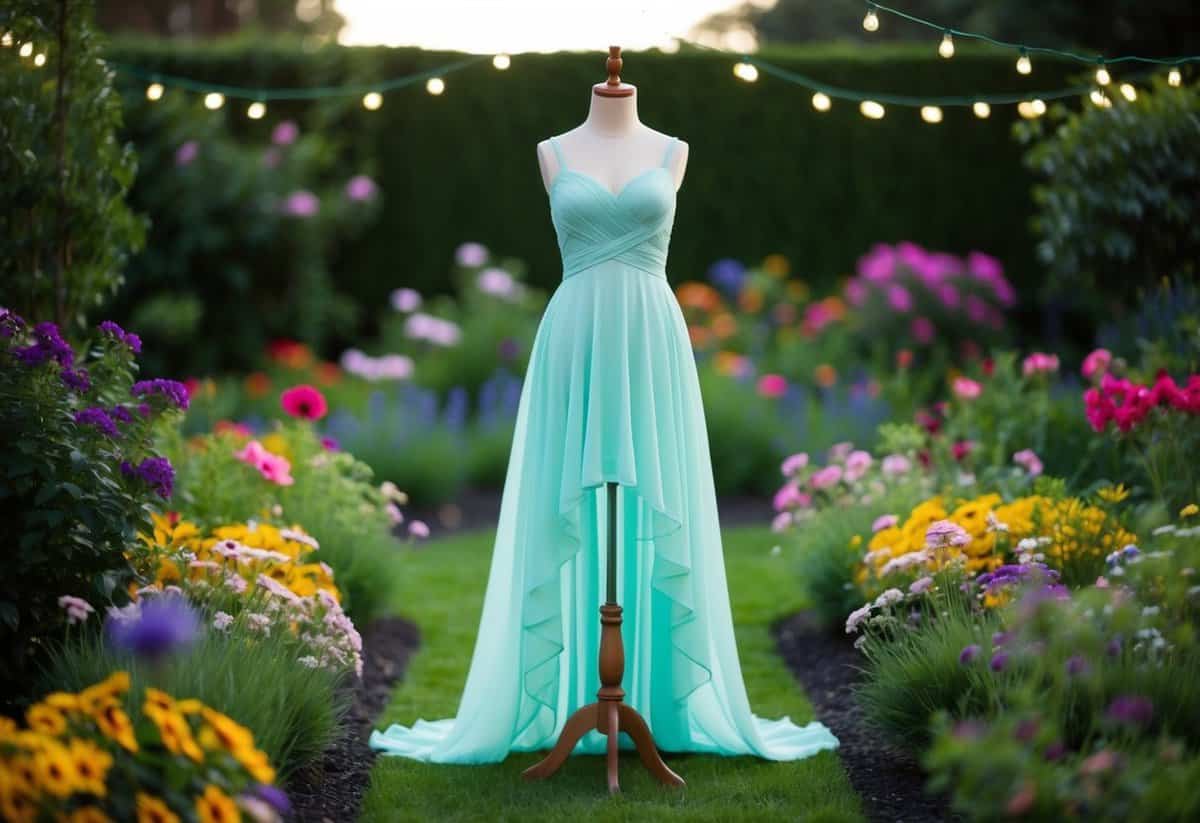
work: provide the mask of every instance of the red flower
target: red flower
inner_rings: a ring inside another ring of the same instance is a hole
[[[327,401],[321,392],[311,385],[301,384],[284,391],[281,396],[281,403],[285,412],[293,417],[310,420],[318,420],[325,416],[328,410]]]
[[[954,459],[960,462],[970,455],[973,450],[975,444],[971,441],[961,440],[955,442],[952,447],[952,454]]]

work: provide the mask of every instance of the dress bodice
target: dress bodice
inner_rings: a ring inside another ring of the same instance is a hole
[[[667,163],[677,143],[676,137],[669,142],[660,165],[646,170],[629,181],[615,194],[593,177],[570,168],[565,162],[557,141],[553,137],[549,139],[558,160],[559,170],[550,187],[549,194],[551,214],[562,258],[564,279],[608,260],[617,260],[663,279],[675,209],[675,182]]]

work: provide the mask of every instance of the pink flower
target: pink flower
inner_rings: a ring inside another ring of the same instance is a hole
[[[378,186],[371,178],[365,175],[360,174],[350,178],[345,187],[345,191],[346,197],[352,201],[359,202],[367,201],[373,199],[376,195],[378,191]]]
[[[912,319],[910,326],[910,331],[915,341],[923,345],[927,345],[933,342],[936,335],[935,326],[929,318],[924,316],[917,316]]]
[[[794,517],[790,511],[781,511],[773,518],[771,527],[772,531],[777,533],[785,531],[791,525]]]
[[[60,608],[64,609],[67,615],[68,623],[73,624],[85,622],[90,614],[94,613],[94,609],[87,601],[80,598],[69,595],[63,595],[57,601]]]
[[[881,282],[887,280],[893,276],[896,259],[896,253],[892,248],[884,244],[877,244],[865,255],[859,259],[857,269],[863,280],[870,282]]]
[[[471,268],[482,266],[488,258],[489,253],[486,247],[481,244],[474,242],[467,242],[460,245],[455,252],[455,258],[458,265],[464,267]]]
[[[937,296],[944,306],[951,309],[955,309],[960,305],[961,297],[959,290],[953,284],[947,283],[942,283],[937,286],[936,292]]]
[[[278,146],[284,146],[289,145],[295,142],[299,135],[299,129],[296,123],[291,120],[285,120],[278,123],[273,130],[271,139],[274,144]]]
[[[898,284],[891,284],[887,290],[887,297],[889,305],[894,311],[901,313],[906,313],[912,310],[913,304],[911,295],[907,289]]]
[[[843,478],[843,471],[841,467],[835,464],[831,464],[817,471],[810,479],[810,484],[814,490],[822,490],[830,488],[836,485]]]
[[[974,380],[964,377],[958,377],[953,380],[952,387],[953,393],[959,398],[965,400],[973,400],[978,398],[982,392],[982,385]]]
[[[1013,455],[1013,461],[1017,464],[1025,468],[1030,477],[1036,477],[1042,474],[1044,467],[1039,457],[1030,449],[1025,449],[1018,452]]]
[[[858,450],[851,453],[846,460],[845,475],[845,479],[849,482],[853,483],[860,479],[869,469],[873,462],[870,454],[865,451]]]
[[[853,443],[845,441],[833,444],[830,448],[828,453],[830,461],[840,462],[844,462],[848,456],[853,450]]]
[[[1034,352],[1025,358],[1022,364],[1023,375],[1027,377],[1039,374],[1048,374],[1056,372],[1059,367],[1059,359],[1057,355],[1040,352]]]
[[[875,519],[872,525],[872,533],[896,526],[900,520],[896,514],[884,514]]]
[[[311,192],[306,190],[297,190],[286,197],[283,206],[284,213],[290,216],[302,218],[314,217],[319,211],[319,198]]]
[[[516,281],[510,273],[500,268],[492,267],[481,271],[476,281],[479,289],[485,293],[493,296],[510,299],[516,296],[519,287]]]
[[[323,394],[313,386],[306,384],[300,384],[284,391],[281,395],[281,404],[284,411],[289,415],[295,418],[314,421],[322,418],[328,413],[328,404]]]
[[[861,279],[856,278],[852,278],[847,281],[844,290],[844,294],[847,302],[851,305],[857,307],[863,305],[866,301],[868,297],[868,288]]]
[[[1103,576],[1099,576],[1095,582],[1095,586],[1098,588],[1106,589],[1110,587],[1109,581]]]
[[[885,476],[894,478],[908,473],[911,468],[911,462],[906,456],[899,454],[891,454],[882,459],[881,470]]]
[[[808,495],[800,491],[798,485],[794,482],[788,482],[777,491],[773,499],[773,505],[776,511],[781,511],[793,508],[807,506],[811,499]]]
[[[1109,350],[1102,348],[1097,348],[1087,355],[1083,362],[1081,369],[1082,375],[1089,380],[1097,379],[1103,374],[1107,372],[1113,358],[1112,354]]]
[[[928,591],[933,585],[934,581],[932,577],[926,576],[913,582],[909,587],[909,592],[913,594],[922,594]]]
[[[256,440],[250,440],[244,448],[234,455],[238,459],[255,467],[263,477],[279,485],[292,485],[294,481],[290,474],[290,462],[281,456],[269,452]]]
[[[410,535],[419,539],[427,538],[430,534],[430,530],[427,524],[420,520],[414,520],[409,523],[408,531]]]
[[[392,525],[397,525],[404,521],[404,517],[402,511],[396,503],[389,501],[384,508]]]
[[[175,163],[177,167],[185,167],[191,164],[195,160],[198,155],[199,147],[198,142],[194,140],[188,140],[178,147],[175,154]]]
[[[761,397],[776,398],[780,397],[786,393],[788,386],[787,381],[783,376],[776,374],[765,374],[757,381],[757,390]]]
[[[391,292],[389,299],[391,305],[394,310],[398,312],[406,313],[414,311],[421,306],[422,300],[420,293],[413,289],[409,288],[398,288]]]
[[[926,533],[926,547],[934,549],[951,546],[960,547],[968,545],[971,541],[970,535],[960,525],[949,520],[938,520],[929,526]]]
[[[791,455],[782,462],[781,467],[781,472],[786,478],[798,472],[807,466],[809,461],[809,455],[804,452]]]

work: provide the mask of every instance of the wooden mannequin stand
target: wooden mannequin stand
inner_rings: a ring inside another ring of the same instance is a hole
[[[569,717],[557,742],[547,757],[522,773],[526,780],[546,779],[558,770],[582,737],[593,729],[607,736],[607,779],[610,793],[619,793],[618,770],[618,740],[620,731],[625,731],[635,744],[643,765],[664,785],[681,786],[686,782],[668,767],[661,758],[647,724],[637,711],[623,702],[625,693],[621,685],[624,672],[624,652],[621,632],[622,608],[617,602],[617,554],[616,517],[617,483],[607,482],[608,519],[607,540],[607,602],[600,607],[602,628],[599,655],[599,674],[601,686],[597,694],[598,700],[579,709]]]

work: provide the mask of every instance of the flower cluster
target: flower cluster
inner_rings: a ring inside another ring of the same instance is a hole
[[[183,383],[173,380],[158,378],[157,379],[141,381],[134,383],[131,389],[131,395],[140,398],[161,398],[168,407],[179,409],[187,409],[189,404],[189,393]]]
[[[268,450],[259,440],[251,440],[241,449],[234,454],[237,459],[252,466],[258,470],[262,477],[277,485],[288,486],[294,484],[294,479],[291,474],[291,463],[287,458]]]
[[[141,339],[137,334],[125,331],[116,323],[112,321],[103,321],[98,325],[98,329],[105,335],[128,347],[135,354],[140,354],[142,349],[142,343]]]
[[[129,695],[130,679],[127,672],[120,671],[78,693],[54,692],[28,708],[23,726],[0,716],[0,816],[12,821],[51,819],[93,823],[129,820],[175,822],[185,819],[208,823],[229,823],[246,814],[260,820],[279,820],[290,810],[286,795],[274,786],[275,772],[266,753],[257,748],[251,731],[220,712],[194,699],[178,699],[158,689],[146,688],[139,706]],[[137,705],[135,717],[127,712]]]
[[[150,488],[160,497],[165,500],[169,500],[173,492],[175,475],[173,467],[167,458],[158,456],[145,458],[135,465],[129,461],[123,461],[120,465],[121,472],[127,476],[136,478]]]
[[[1200,374],[1191,375],[1184,386],[1179,386],[1170,375],[1161,374],[1151,386],[1141,385],[1105,372],[1098,387],[1092,387],[1084,393],[1087,420],[1096,432],[1103,432],[1112,422],[1121,433],[1131,432],[1146,419],[1154,409],[1172,410],[1192,415],[1200,414]]]
[[[348,349],[341,356],[340,365],[347,372],[371,382],[383,380],[406,380],[414,375],[414,361],[409,356],[398,354],[390,354],[374,357],[368,355],[357,349]]]

